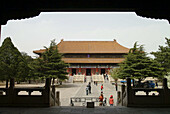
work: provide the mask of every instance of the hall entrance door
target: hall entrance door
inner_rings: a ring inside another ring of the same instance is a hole
[[[86,69],[86,76],[91,76],[91,69]]]
[[[75,75],[76,75],[76,69],[72,69],[72,76]]]
[[[105,69],[101,69],[101,73],[102,75],[105,74]]]

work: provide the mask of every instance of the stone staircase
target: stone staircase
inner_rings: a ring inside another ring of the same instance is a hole
[[[104,78],[103,75],[93,75],[92,78],[92,80],[99,83],[103,83],[104,82]]]
[[[78,82],[82,82],[83,84],[85,77],[84,75],[74,75],[73,78],[73,83]]]

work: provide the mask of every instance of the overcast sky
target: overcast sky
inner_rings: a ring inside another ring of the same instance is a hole
[[[29,53],[27,54],[33,57],[36,56],[33,52],[33,50],[38,50],[43,48],[43,46],[49,46],[51,40],[55,39],[58,44],[62,38],[66,41],[113,41],[113,39],[116,39],[118,43],[130,49],[137,40],[139,44],[144,45],[145,50],[146,52],[157,51],[159,45],[165,45],[165,37],[170,38],[170,25],[167,20],[159,20],[147,18],[140,17],[133,13],[102,13],[70,13],[66,12],[62,13],[55,13],[42,13],[38,16],[33,18],[18,20],[10,20],[7,24],[2,26],[2,32],[0,46],[6,37],[11,37],[12,41],[19,51]]]

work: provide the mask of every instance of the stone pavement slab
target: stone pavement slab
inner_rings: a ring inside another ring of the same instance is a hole
[[[170,108],[138,108],[120,107],[97,107],[93,108],[79,107],[58,107],[54,106],[56,107],[42,108],[18,108],[20,107],[14,108],[4,107],[0,107],[0,114],[170,114]]]

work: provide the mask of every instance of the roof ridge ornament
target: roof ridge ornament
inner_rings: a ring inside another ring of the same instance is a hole
[[[63,39],[62,37],[61,42],[65,40]]]
[[[113,39],[113,41],[116,41],[116,39]]]

